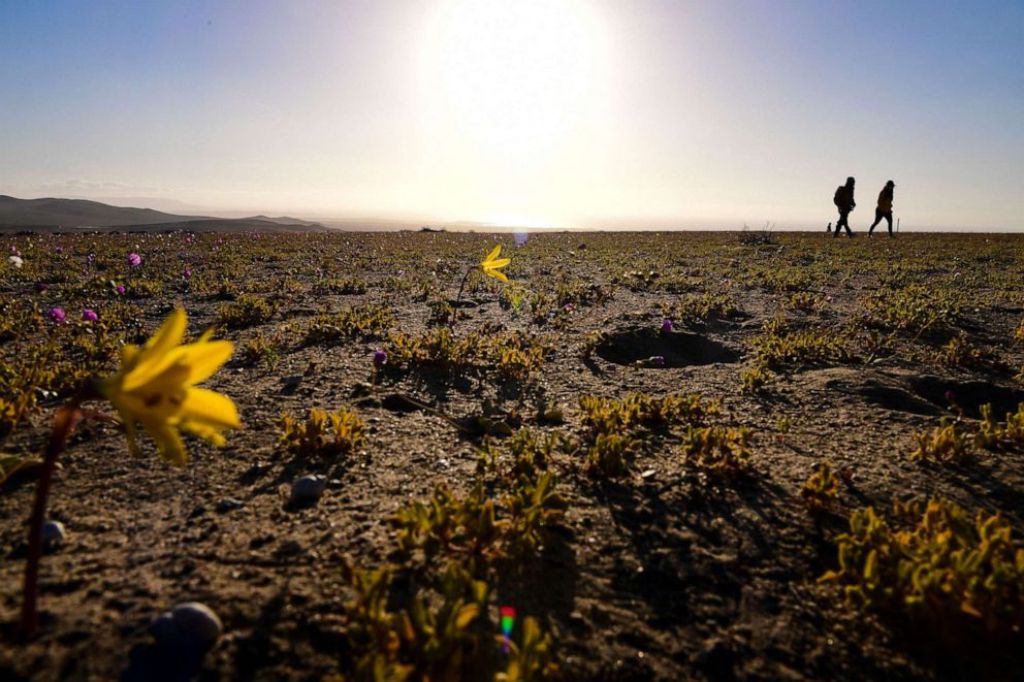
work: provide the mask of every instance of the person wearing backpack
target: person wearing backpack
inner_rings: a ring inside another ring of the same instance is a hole
[[[872,235],[874,229],[884,217],[887,222],[889,236],[893,237],[893,221],[892,217],[893,191],[895,186],[893,181],[889,180],[881,191],[878,197],[878,201],[875,215],[875,219],[869,229],[868,236]]]
[[[845,227],[847,236],[852,238],[853,234],[848,223],[848,215],[855,208],[854,193],[855,178],[849,176],[845,184],[837,187],[834,197],[834,202],[839,212],[839,218],[835,226],[833,237],[838,237],[840,233],[840,229]]]

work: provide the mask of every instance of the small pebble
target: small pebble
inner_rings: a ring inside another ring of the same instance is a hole
[[[153,621],[149,628],[150,634],[156,639],[160,641],[167,641],[172,639],[180,634],[172,616],[171,612],[165,612]]]
[[[45,549],[50,550],[55,549],[64,544],[67,535],[64,525],[59,521],[50,520],[44,523],[41,532],[42,544]]]
[[[315,475],[308,475],[300,478],[293,483],[291,494],[291,502],[295,504],[306,505],[311,505],[318,502],[326,486],[326,482],[323,476]]]
[[[303,375],[293,375],[282,378],[280,392],[285,395],[290,395],[295,394],[303,380]]]
[[[243,502],[234,498],[226,498],[219,501],[216,506],[217,513],[223,514],[233,510],[238,509],[244,506]]]
[[[184,638],[206,646],[212,646],[219,638],[223,630],[221,619],[208,607],[200,602],[187,602],[176,606],[169,612],[165,612],[150,625],[150,633],[158,640],[169,641],[179,638]]]
[[[279,544],[279,545],[276,549],[275,554],[279,556],[293,556],[301,554],[304,552],[303,546],[298,542],[294,540],[285,540]]]

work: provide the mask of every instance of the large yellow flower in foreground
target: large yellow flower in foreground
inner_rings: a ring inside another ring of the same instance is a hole
[[[501,252],[501,245],[499,244],[491,251],[480,265],[481,271],[486,275],[507,283],[508,279],[506,275],[498,270],[508,265],[511,262],[509,258],[498,258]]]
[[[123,419],[132,454],[137,454],[136,425],[140,423],[156,442],[161,456],[172,464],[183,465],[189,459],[179,431],[185,430],[218,445],[224,445],[223,430],[241,427],[235,404],[229,398],[219,393],[194,386],[210,377],[233,353],[233,344],[227,340],[209,341],[209,331],[193,344],[181,345],[185,333],[187,318],[184,310],[176,309],[142,348],[128,344],[121,350],[121,367],[118,373],[99,383],[99,390],[115,407]]]

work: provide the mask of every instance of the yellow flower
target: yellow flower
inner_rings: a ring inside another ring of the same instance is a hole
[[[233,353],[233,344],[229,341],[209,341],[209,331],[193,344],[181,345],[187,322],[185,310],[176,309],[142,348],[128,344],[121,350],[121,371],[99,383],[98,388],[117,410],[123,419],[132,454],[137,454],[136,425],[141,424],[158,445],[161,456],[172,464],[184,465],[188,458],[180,433],[182,429],[218,445],[224,445],[223,430],[241,427],[235,404],[223,394],[194,386],[210,377]]]
[[[501,245],[499,244],[490,252],[480,265],[481,271],[486,275],[507,283],[508,279],[505,274],[498,270],[506,266],[510,263],[510,258],[498,258],[501,251]]]

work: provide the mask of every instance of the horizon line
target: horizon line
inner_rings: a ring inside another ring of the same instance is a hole
[[[653,218],[649,219],[618,216],[605,219],[590,219],[573,224],[529,225],[460,218],[442,219],[437,216],[398,216],[355,214],[345,215],[327,211],[302,211],[293,209],[218,209],[195,205],[172,198],[142,197],[114,197],[94,198],[83,196],[34,196],[23,199],[0,191],[0,196],[23,200],[46,200],[89,201],[119,208],[150,210],[178,217],[214,218],[227,220],[252,219],[260,217],[288,217],[307,222],[315,222],[332,229],[346,230],[345,225],[369,226],[380,225],[380,229],[351,229],[347,231],[396,231],[406,229],[441,228],[456,231],[538,232],[544,231],[637,232],[662,232],[691,231],[696,232],[765,231],[767,224],[769,232],[811,232],[824,231],[824,226],[817,226],[807,219],[784,221],[765,220],[761,225],[750,225],[743,221],[720,218]],[[922,232],[966,233],[971,234],[1024,232],[1024,226],[917,225],[910,223],[905,229]],[[182,204],[180,209],[153,208],[149,205],[114,204],[110,201],[135,201],[145,199],[155,202],[170,202]],[[823,222],[835,223],[834,217]],[[105,229],[109,226],[86,226]]]

